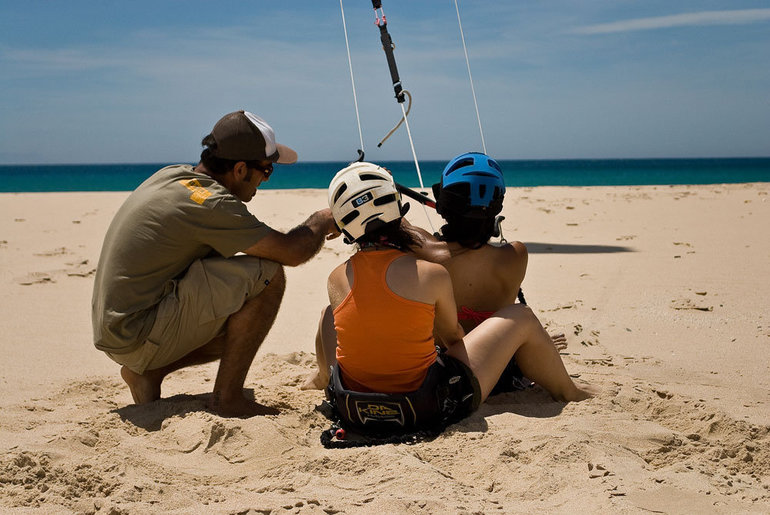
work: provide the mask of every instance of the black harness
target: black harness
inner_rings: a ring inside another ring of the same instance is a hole
[[[365,437],[361,443],[351,445],[370,445],[386,441],[408,441],[420,432],[424,436],[436,436],[449,424],[467,415],[478,407],[480,396],[477,382],[473,384],[472,373],[469,377],[456,360],[439,355],[427,374],[420,388],[412,392],[397,393],[358,392],[345,387],[337,363],[332,369],[330,380],[325,394],[332,409],[332,417],[336,422],[331,429],[322,435],[322,443],[327,447],[334,447],[332,440],[335,435],[341,440],[338,430]],[[474,387],[469,388],[469,380]]]

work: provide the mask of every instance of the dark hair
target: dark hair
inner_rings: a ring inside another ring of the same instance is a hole
[[[202,139],[201,145],[205,147],[201,153],[200,160],[206,169],[214,175],[224,175],[235,167],[236,163],[242,161],[246,163],[249,169],[247,180],[250,179],[252,168],[262,169],[261,161],[239,160],[233,160],[221,158],[214,155],[217,145],[216,141],[211,133]]]
[[[447,222],[440,230],[439,239],[443,241],[456,242],[466,248],[475,249],[479,248],[488,242],[495,232],[495,216],[490,217],[485,214],[466,213],[465,215],[448,214],[442,215]]]
[[[399,218],[368,232],[356,241],[363,246],[369,243],[374,244],[387,243],[393,245],[407,251],[411,247],[420,247],[422,241],[418,234],[411,229],[405,228],[401,225],[401,219]]]
[[[439,238],[443,241],[456,242],[467,248],[476,249],[486,244],[495,233],[495,226],[496,216],[502,209],[502,197],[494,199],[488,207],[467,205],[470,194],[467,184],[455,184],[444,188],[438,188],[437,199],[437,210],[447,223],[441,228]]]

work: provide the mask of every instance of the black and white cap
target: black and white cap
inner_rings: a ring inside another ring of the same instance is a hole
[[[297,153],[292,149],[275,141],[275,134],[273,128],[264,120],[251,112],[240,110],[226,115],[218,121],[211,132],[216,144],[211,150],[216,157],[237,161],[249,161],[264,160],[282,164],[291,164],[297,162]]]

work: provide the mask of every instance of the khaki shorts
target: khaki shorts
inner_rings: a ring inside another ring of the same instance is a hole
[[[173,283],[173,291],[164,297],[157,307],[155,322],[145,342],[136,350],[127,354],[107,354],[111,359],[139,374],[165,366],[175,362],[223,333],[228,317],[240,310],[249,297],[257,296],[270,282],[280,265],[274,261],[248,256],[239,255],[231,258],[210,258],[194,261],[184,276]]]

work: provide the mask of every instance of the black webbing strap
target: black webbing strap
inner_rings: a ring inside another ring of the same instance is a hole
[[[376,18],[375,22],[379,29],[381,42],[385,53],[393,85],[395,97],[399,103],[403,103],[405,99],[393,51],[394,47],[391,37],[387,29],[387,21],[384,12],[377,14],[378,9],[382,10],[382,2],[378,0],[372,0],[373,7],[375,11]]]

